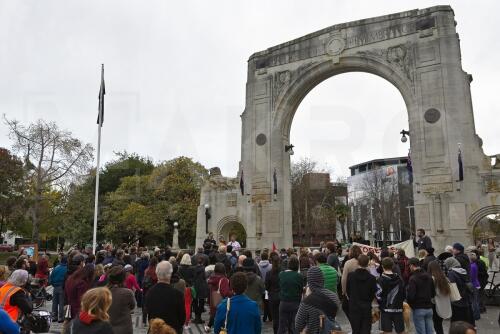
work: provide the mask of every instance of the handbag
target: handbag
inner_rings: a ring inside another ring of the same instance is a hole
[[[224,323],[224,327],[222,328],[221,329],[219,333],[222,334],[228,334],[227,327],[228,320],[228,316],[230,309],[230,302],[231,298],[228,298],[227,301],[226,310],[226,314]]]
[[[456,283],[452,282],[449,283],[450,291],[450,298],[451,302],[455,302],[461,300],[462,297],[461,296]]]
[[[71,307],[69,304],[64,306],[64,319],[67,319],[71,320],[72,318]]]

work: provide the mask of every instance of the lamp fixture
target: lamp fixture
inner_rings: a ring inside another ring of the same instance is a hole
[[[406,136],[410,136],[410,132],[403,129],[400,133],[402,135],[401,140],[401,142],[406,143],[408,139]]]
[[[285,152],[287,152],[291,155],[294,155],[294,150],[293,152],[294,145],[292,144],[288,145],[285,145]]]

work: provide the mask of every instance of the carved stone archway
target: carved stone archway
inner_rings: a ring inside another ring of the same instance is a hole
[[[242,231],[243,236],[239,235],[237,239],[242,245],[246,245],[246,231],[243,225],[239,222],[239,218],[236,216],[227,216],[219,220],[217,224],[217,236],[223,236],[226,241],[229,241],[232,233],[241,234],[238,232]]]
[[[470,90],[471,76],[462,70],[460,47],[453,10],[448,6],[436,6],[335,25],[254,54],[249,58],[245,109],[242,115],[242,137],[240,169],[234,183],[238,201],[233,211],[247,231],[248,248],[255,249],[275,245],[280,248],[292,246],[290,159],[285,147],[290,145],[290,129],[297,107],[310,90],[328,78],[345,72],[365,72],[374,74],[391,82],[400,92],[405,102],[408,114],[414,177],[415,220],[417,228],[424,228],[434,240],[436,247],[456,241],[471,243],[468,219],[477,208],[500,204],[497,188],[483,186],[487,177],[491,185],[500,179],[500,170],[493,171],[482,150],[482,143],[475,130]],[[464,181],[458,181],[459,169],[457,160],[459,144],[462,152]],[[210,197],[202,193],[202,203]],[[198,225],[204,221],[198,216]]]

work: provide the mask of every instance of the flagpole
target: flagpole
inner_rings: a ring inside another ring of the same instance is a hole
[[[97,157],[96,177],[95,198],[94,216],[93,233],[93,242],[92,244],[93,250],[94,255],[96,250],[97,244],[97,230],[98,208],[99,186],[99,181],[100,157],[101,135],[101,130],[102,128],[101,123],[101,119],[98,125],[98,134]]]
[[[95,199],[94,215],[93,234],[93,239],[92,243],[93,253],[95,254],[97,246],[97,232],[98,210],[99,186],[100,157],[101,139],[101,132],[103,123],[104,115],[104,96],[105,92],[104,81],[104,64],[102,64],[101,73],[101,82],[99,94],[99,101],[98,126],[98,134],[97,157],[96,176]]]

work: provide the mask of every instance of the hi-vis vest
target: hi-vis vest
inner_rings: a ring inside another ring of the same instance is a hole
[[[21,312],[19,308],[10,304],[10,300],[11,296],[22,289],[9,283],[7,283],[0,288],[0,308],[4,309],[5,312],[7,312],[11,319],[15,322],[18,320],[21,315]]]

